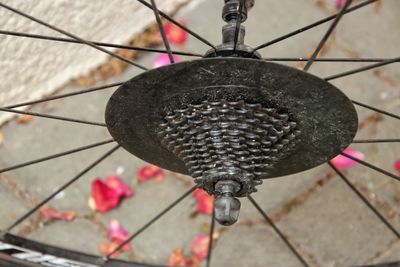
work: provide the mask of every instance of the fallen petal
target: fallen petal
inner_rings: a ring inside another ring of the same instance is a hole
[[[188,38],[188,33],[184,30],[174,24],[170,22],[167,22],[164,26],[164,30],[166,34],[169,43],[179,45],[184,45],[186,42]],[[180,20],[178,21],[181,25],[185,26],[186,24],[184,20]]]
[[[208,193],[201,189],[196,189],[192,194],[192,195],[197,201],[197,212],[203,214],[211,215],[213,212],[213,210],[214,196],[210,196]]]
[[[336,8],[339,9],[340,9],[345,5],[346,1],[347,0],[336,0]]]
[[[110,187],[99,179],[96,179],[92,184],[92,197],[94,201],[96,209],[103,213],[107,212],[107,211],[116,207],[119,205],[121,198],[117,191]]]
[[[191,241],[190,246],[191,251],[199,260],[203,260],[207,258],[208,252],[208,246],[210,239],[208,235],[200,234],[202,235],[198,235]]]
[[[330,161],[338,170],[345,170],[350,168],[356,165],[358,163],[357,162],[344,156],[340,155],[338,155]],[[349,148],[347,148],[342,152],[360,160],[363,160],[365,156],[364,155],[364,154],[356,150]]]
[[[182,249],[175,249],[170,256],[170,257],[167,263],[167,266],[182,267],[186,267],[186,261],[187,261]]]
[[[143,181],[147,181],[153,179],[159,182],[164,180],[165,179],[165,175],[164,170],[154,165],[149,165],[143,167],[138,170],[138,180],[142,182]]]
[[[40,210],[40,212],[41,216],[45,217],[45,218],[57,220],[70,221],[74,220],[76,217],[76,212],[70,211],[58,211],[52,208],[48,207],[45,207]]]
[[[108,238],[112,241],[120,244],[120,243],[124,242],[128,237],[129,239],[130,233],[116,220],[111,220],[110,227],[109,225],[108,232]]]
[[[117,194],[121,195],[119,196],[129,197],[133,196],[134,192],[129,188],[119,176],[108,176],[105,181],[106,185],[115,190]]]
[[[118,244],[113,242],[109,243],[101,243],[100,246],[100,250],[103,255],[106,256],[113,252],[118,246]],[[118,256],[120,253],[120,251],[117,251],[111,255],[110,258],[114,258]]]
[[[157,56],[153,65],[154,68],[157,68],[171,64],[168,54],[161,54]],[[173,55],[173,59],[175,63],[180,62],[180,57],[177,55]]]
[[[17,122],[20,124],[25,124],[29,122],[34,118],[32,117],[34,116],[30,115],[25,114],[27,115],[22,115],[18,116]]]

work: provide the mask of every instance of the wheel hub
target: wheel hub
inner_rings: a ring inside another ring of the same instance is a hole
[[[105,113],[107,127],[116,141],[129,152],[146,161],[172,171],[191,175],[196,183],[210,194],[218,196],[214,205],[216,218],[221,224],[228,225],[236,222],[240,206],[235,197],[244,197],[256,191],[256,186],[262,183],[262,179],[277,177],[301,172],[324,163],[337,155],[351,143],[356,133],[358,122],[356,111],[350,100],[338,89],[329,83],[315,76],[293,68],[252,58],[242,58],[236,53],[233,57],[215,57],[169,65],[143,73],[122,85],[109,100]]]

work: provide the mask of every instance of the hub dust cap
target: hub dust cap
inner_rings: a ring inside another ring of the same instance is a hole
[[[235,196],[244,196],[255,191],[255,185],[261,183],[261,179],[281,176],[300,172],[324,163],[338,154],[352,142],[357,129],[357,115],[351,101],[338,89],[322,79],[290,67],[253,59],[229,58],[209,58],[175,64],[145,72],[122,85],[112,96],[106,108],[106,123],[111,134],[119,144],[132,154],[146,161],[172,171],[190,175],[210,193],[214,193],[214,185],[221,180],[237,181],[241,186]]]

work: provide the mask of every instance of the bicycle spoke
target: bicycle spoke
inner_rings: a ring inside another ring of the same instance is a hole
[[[315,57],[314,62],[382,62],[388,60],[387,58],[316,58]],[[298,57],[300,58],[292,57],[282,57],[280,58],[263,58],[264,61],[272,61],[293,62],[300,62],[309,61],[310,59],[311,58],[306,58]]]
[[[110,253],[106,255],[106,260],[109,260],[112,255],[117,252],[125,245],[130,242],[145,230],[158,220],[169,211],[183,200],[194,191],[197,187],[197,186],[198,185],[194,186],[180,197],[163,210],[152,219],[144,225],[127,239],[123,242],[111,252]]]
[[[25,167],[31,165],[50,160],[60,157],[75,153],[93,148],[114,142],[116,142],[112,139],[104,141],[100,142],[99,142],[74,149],[44,157],[19,164],[2,169],[0,169],[0,173],[2,173],[13,170]]]
[[[212,214],[210,228],[209,237],[209,241],[207,253],[206,267],[210,267],[211,265],[211,264],[212,246],[214,233],[215,223],[215,211],[213,208],[213,212]]]
[[[24,221],[29,217],[35,212],[51,200],[58,194],[62,191],[66,189],[84,175],[108,157],[120,147],[120,145],[117,145],[107,152],[94,162],[77,175],[62,186],[42,201],[29,211],[18,219],[12,224],[8,227],[6,229],[6,233],[9,232]]]
[[[329,81],[335,79],[340,78],[358,73],[370,70],[376,68],[394,63],[400,62],[400,57],[396,57],[398,58],[389,59],[385,61],[374,64],[373,64],[359,68],[352,70],[329,76],[324,79],[327,81]]]
[[[104,123],[95,122],[87,121],[76,119],[58,116],[46,114],[39,113],[33,112],[23,111],[6,108],[0,108],[0,112],[1,111],[12,113],[28,115],[45,118],[57,120],[66,121],[84,124],[88,125],[92,125],[105,127],[108,126]]]
[[[362,140],[353,140],[353,143],[363,144],[374,143],[393,143],[400,142],[400,139],[366,139]]]
[[[250,201],[259,212],[262,216],[274,230],[284,242],[292,252],[304,266],[309,267],[310,267],[308,263],[305,260],[299,253],[292,245],[287,238],[279,229],[269,217],[261,208],[255,200],[249,195],[248,198]]]
[[[399,181],[400,181],[400,176],[398,176],[382,169],[373,165],[369,163],[354,157],[343,152],[341,152],[341,155],[346,157],[363,165],[378,172],[395,179]]]
[[[169,59],[171,64],[175,62],[174,61],[170,46],[168,39],[165,32],[164,27],[161,20],[160,16],[159,11],[155,2],[155,0],[151,0],[152,6],[153,11],[162,37],[163,41],[165,47],[168,52]]]
[[[85,44],[78,40],[65,38],[48,36],[32,34],[17,32],[0,30],[0,34],[7,35],[22,37],[38,39],[55,41],[71,43],[83,44]],[[126,45],[113,44],[109,43],[100,42],[92,41],[88,41],[96,45],[100,46],[118,48],[130,50],[159,53],[167,53],[167,51],[158,49],[141,47]],[[182,55],[187,56],[202,57],[202,55],[201,54],[179,51],[172,51],[172,54]]]
[[[307,26],[306,26],[294,31],[272,40],[268,42],[258,46],[255,49],[255,51],[266,47],[279,42],[296,35],[306,31],[334,19],[340,14],[338,13],[320,20],[313,23]],[[369,0],[364,2],[363,2],[350,8],[345,11],[345,14],[352,12],[367,5],[371,4],[379,0]]]
[[[201,41],[205,44],[216,50],[216,47],[208,41],[196,33],[189,29],[183,25],[179,23],[169,16],[163,12],[159,10],[159,14],[167,20],[171,22],[172,23],[197,39]],[[150,9],[153,9],[152,5],[143,0],[136,0],[139,2]]]
[[[11,105],[2,108],[10,109],[24,106],[36,104],[40,103],[68,97],[87,93],[101,90],[106,89],[112,88],[113,87],[120,86],[125,82],[119,82],[117,83],[116,83],[100,86],[82,90],[76,92],[68,93],[60,95],[53,96],[38,100],[29,101],[17,104]]]
[[[345,175],[341,172],[330,162],[328,162],[329,165],[336,173],[353,191],[362,201],[366,205],[368,206],[371,211],[375,213],[375,214],[389,229],[390,230],[400,239],[400,234],[386,219],[368,200],[349,180]]]
[[[359,106],[361,106],[368,109],[372,110],[385,115],[398,119],[400,119],[400,116],[383,110],[378,109],[374,107],[357,101],[353,100],[351,100],[352,102],[353,103]]]
[[[234,40],[233,53],[235,53],[237,48],[238,39],[239,37],[240,29],[242,18],[242,12],[244,5],[244,0],[240,0],[239,3],[239,7],[236,20],[235,31]]]
[[[113,57],[117,58],[120,60],[137,67],[143,70],[148,70],[147,68],[115,53],[107,50],[89,41],[83,39],[71,33],[54,26],[47,23],[41,20],[27,14],[19,10],[13,8],[0,2],[0,6],[9,10],[17,14],[36,22],[42,25],[60,33],[70,37],[96,49],[103,52],[108,54]]]
[[[308,71],[311,66],[314,62],[323,47],[337,25],[352,2],[352,0],[346,0],[345,4],[344,5],[336,17],[321,40],[307,63],[303,69],[304,71]]]

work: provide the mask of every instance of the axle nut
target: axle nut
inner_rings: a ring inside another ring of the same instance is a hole
[[[222,225],[227,226],[234,224],[238,219],[241,205],[240,201],[236,198],[233,197],[229,195],[223,195],[219,197],[214,201],[215,215],[216,220]]]

